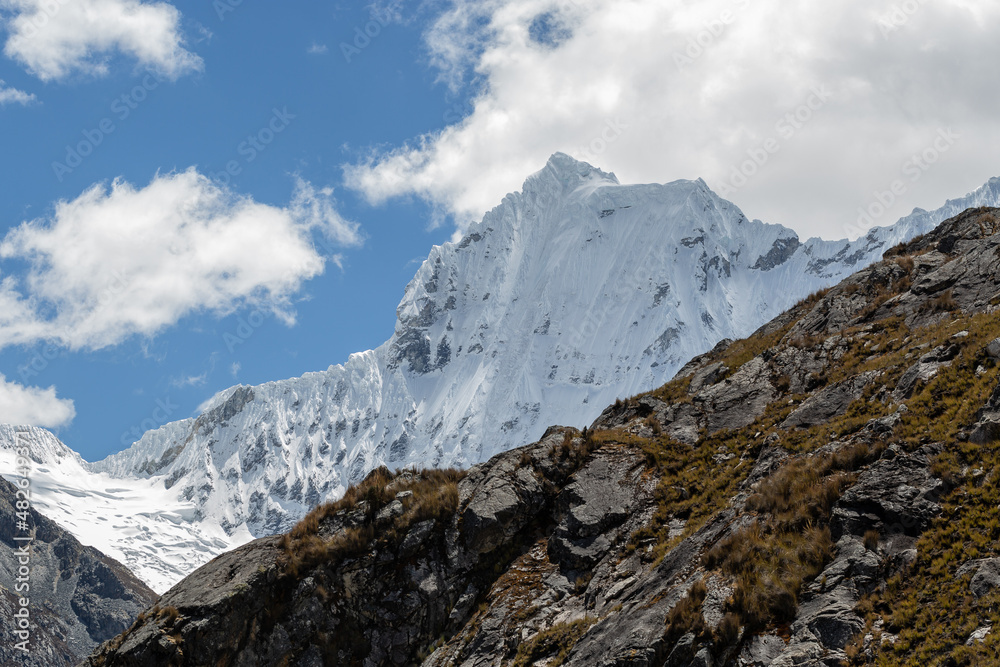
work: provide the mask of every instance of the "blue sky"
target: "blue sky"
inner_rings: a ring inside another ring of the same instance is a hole
[[[389,338],[402,290],[431,246],[452,238],[560,149],[616,173],[626,183],[702,177],[752,216],[828,239],[860,234],[859,215],[906,173],[905,193],[869,224],[889,224],[916,206],[932,208],[996,176],[998,87],[987,85],[1000,54],[1000,8],[991,0],[948,0],[932,4],[847,0],[834,6],[772,0],[437,0],[368,4],[303,1],[286,4],[119,0],[9,0],[0,3],[0,345],[0,421],[47,425],[91,461],[122,448],[145,428],[192,415],[207,398],[236,383],[255,384],[326,368]],[[943,130],[958,138],[914,173],[912,159],[930,151]]]
[[[285,206],[292,197],[296,175],[318,185],[333,185],[340,212],[348,220],[363,221],[364,245],[346,250],[331,243],[322,253],[342,253],[342,269],[332,264],[293,297],[297,323],[290,327],[264,310],[244,305],[228,315],[193,312],[155,336],[136,336],[100,350],[71,350],[44,342],[6,347],[0,354],[0,370],[9,380],[36,387],[56,386],[59,397],[74,400],[76,417],[57,433],[89,459],[122,449],[121,435],[165,414],[160,404],[170,406],[170,421],[189,416],[206,398],[235,383],[259,383],[321,369],[386,340],[393,330],[395,306],[419,259],[453,232],[446,226],[430,231],[428,206],[414,199],[373,208],[339,186],[341,165],[377,144],[398,143],[444,124],[444,116],[461,98],[438,85],[422,54],[420,22],[391,22],[348,64],[337,44],[354,41],[354,29],[370,23],[370,9],[355,5],[332,10],[330,3],[301,3],[284,10],[247,3],[219,17],[209,3],[178,3],[190,50],[203,59],[205,68],[171,81],[119,54],[106,77],[77,73],[64,81],[40,82],[10,60],[0,61],[0,80],[36,96],[37,102],[0,108],[2,135],[0,218],[5,230],[52,212],[54,201],[74,199],[94,184],[121,177],[139,188],[158,174],[195,168],[220,180],[228,162],[238,161],[241,174],[229,178],[232,190],[262,203]],[[106,118],[115,126],[73,172],[58,174],[52,163],[66,163],[67,149],[94,137]],[[294,117],[263,151],[240,153],[240,145],[271,123],[275,108]],[[8,258],[0,266],[4,277],[24,264]],[[249,316],[253,335],[237,344],[225,334],[244,337]],[[313,44],[328,45],[326,53],[308,53]]]

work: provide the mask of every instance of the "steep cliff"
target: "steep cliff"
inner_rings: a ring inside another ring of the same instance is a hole
[[[0,630],[5,640],[0,646],[0,664],[48,667],[75,664],[90,653],[98,644],[115,636],[130,626],[137,614],[156,600],[156,595],[123,566],[92,548],[81,545],[74,537],[33,509],[18,509],[18,487],[0,477]],[[28,635],[18,636],[14,631],[22,629],[19,622],[23,614],[30,625]],[[30,537],[30,541],[16,539]]]

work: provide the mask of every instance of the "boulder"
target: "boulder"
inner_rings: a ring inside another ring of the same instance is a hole
[[[1000,385],[998,385],[985,405],[977,414],[977,422],[973,427],[970,439],[973,443],[984,444],[1000,439]]]
[[[942,367],[948,366],[954,358],[958,356],[960,348],[957,344],[941,346],[924,355],[902,375],[897,385],[894,396],[897,400],[906,399],[911,397],[918,383],[926,383],[936,375]]]
[[[706,414],[708,432],[713,433],[721,430],[741,428],[751,423],[763,413],[769,403],[776,398],[777,393],[770,380],[770,369],[762,357],[756,357],[746,363],[731,376],[725,380],[703,390],[693,397],[695,404],[700,406]]]
[[[782,424],[784,429],[807,427],[822,423],[834,417],[843,415],[851,404],[862,396],[866,387],[880,374],[876,371],[869,371],[846,380],[824,389],[805,400]]]
[[[977,598],[981,598],[1000,586],[1000,558],[991,558],[978,561],[976,565],[975,572],[970,582],[970,590]]]
[[[860,475],[856,484],[844,493],[833,512],[832,526],[835,536],[847,533],[863,535],[866,530],[874,529],[884,536],[896,533],[903,533],[913,536],[923,531],[940,511],[939,499],[944,490],[944,483],[930,473],[930,458],[941,451],[940,445],[925,447],[912,455],[900,454],[879,460]]]
[[[627,480],[635,482],[644,465],[643,459],[635,454],[618,455],[611,453],[601,453],[587,466],[577,473],[575,480],[566,487],[559,500],[561,520],[549,542],[549,551],[551,559],[573,570],[589,569],[601,559],[613,545],[616,528],[624,523],[634,510],[636,499],[634,483],[622,483]]]

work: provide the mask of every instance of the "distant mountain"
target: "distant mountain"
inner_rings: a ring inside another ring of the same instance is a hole
[[[621,185],[613,175],[559,153],[471,229],[463,241],[435,247],[404,292],[393,337],[377,349],[352,355],[346,363],[294,379],[223,391],[202,415],[149,432],[130,448],[84,468],[106,480],[89,487],[146,485],[156,499],[128,516],[156,516],[162,530],[164,507],[184,520],[177,530],[192,530],[198,549],[164,552],[141,533],[98,532],[93,542],[159,588],[204,562],[208,555],[258,536],[284,531],[319,501],[335,498],[377,466],[468,466],[540,437],[547,424],[588,424],[610,401],[664,384],[689,360],[724,339],[745,336],[802,298],[881,258],[885,249],[923,233],[964,207],[1000,203],[1000,178],[933,213],[918,211],[889,228],[877,228],[855,241],[800,240],[791,229],[748,219],[736,206],[718,197],[700,180],[657,185]],[[56,518],[84,534],[98,518],[52,502]]]
[[[212,521],[196,521],[197,513],[191,502],[177,498],[176,490],[167,489],[162,479],[154,478],[117,479],[92,470],[89,464],[44,428],[23,427],[33,460],[31,475],[32,507],[41,515],[57,523],[68,539],[75,538],[122,563],[126,563],[146,584],[159,592],[165,591],[191,568],[208,561],[216,554],[241,544],[252,538],[248,532],[228,534]],[[17,438],[14,427],[0,424],[0,470],[6,475],[15,470]]]
[[[156,600],[157,595],[118,562],[81,543],[66,531],[34,509],[24,510],[18,508],[17,487],[0,477],[0,630],[5,640],[0,647],[0,664],[46,667],[73,666],[87,656],[98,644],[119,634],[131,625],[137,615]],[[27,608],[31,634],[25,639],[13,633],[19,629],[17,614]],[[15,538],[30,535],[34,538],[29,548],[30,558],[21,552],[26,543]],[[17,530],[19,515],[23,513],[27,530]],[[27,652],[16,646],[26,639]],[[28,607],[22,607],[21,599],[29,600]],[[34,445],[36,432],[27,439]],[[5,427],[0,427],[0,433],[10,435]],[[29,568],[27,576],[20,570],[22,566]]]

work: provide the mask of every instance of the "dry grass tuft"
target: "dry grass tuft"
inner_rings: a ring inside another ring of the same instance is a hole
[[[369,474],[362,483],[349,489],[341,500],[317,507],[281,539],[281,547],[284,553],[282,565],[285,572],[295,577],[321,562],[355,556],[370,550],[377,542],[387,546],[395,546],[405,537],[411,525],[432,519],[441,520],[452,515],[458,507],[458,482],[465,476],[465,472],[454,470],[429,470],[401,475],[394,475],[383,466]],[[359,524],[343,528],[330,537],[323,537],[318,533],[322,524],[332,517],[351,513],[358,510],[364,511]],[[376,526],[376,517],[381,510],[395,500],[397,495],[408,490],[414,494],[405,500],[403,513],[388,524]]]

